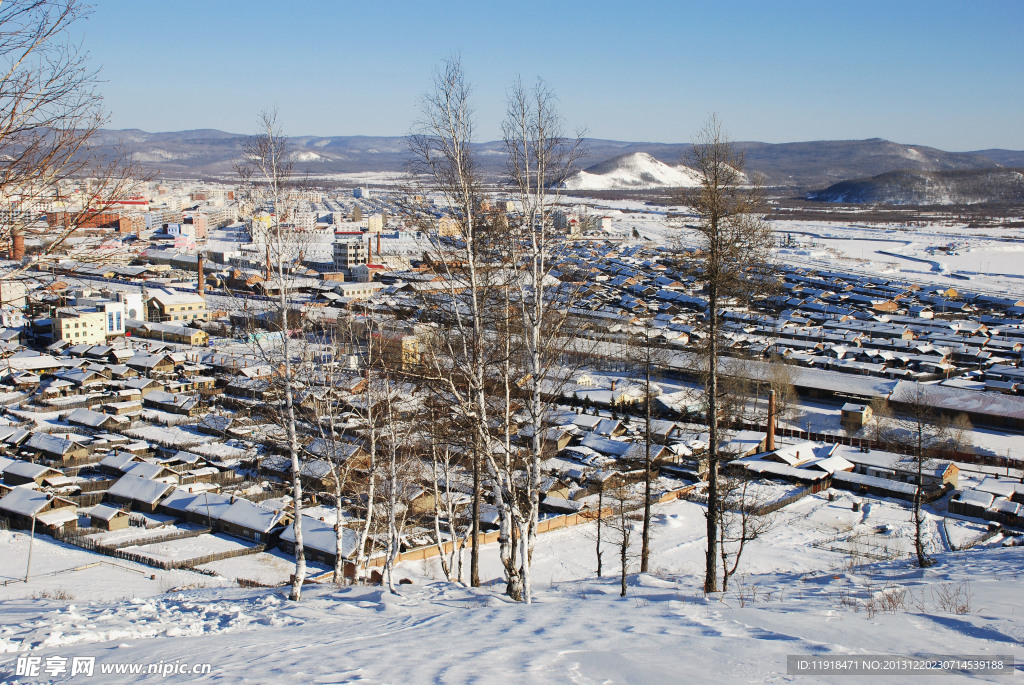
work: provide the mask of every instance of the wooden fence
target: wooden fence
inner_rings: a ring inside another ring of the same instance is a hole
[[[543,533],[592,522],[599,517],[604,518],[612,515],[613,510],[608,507],[600,511],[590,510],[545,518],[538,521],[537,532]],[[422,561],[439,556],[451,554],[456,544],[452,539],[437,544],[433,544],[399,553],[396,562],[411,561]],[[656,502],[663,503],[683,499],[696,488],[695,484],[676,490],[668,491],[662,494]],[[477,538],[479,546],[497,542],[500,534],[499,530],[479,534]],[[333,580],[333,570],[307,578],[308,582],[329,582]],[[367,560],[367,568],[384,567],[386,557],[379,555]],[[345,573],[346,577],[354,577],[355,567],[350,561],[345,563]],[[470,548],[471,536],[467,535],[462,540],[463,549]]]
[[[266,545],[262,543],[249,547],[245,547],[182,560],[166,560],[158,559],[141,554],[128,552],[124,550],[117,550],[115,556],[123,559],[166,570],[185,569],[202,572],[203,571],[194,567],[220,560],[255,554],[265,551]]]
[[[756,516],[761,516],[769,514],[779,510],[811,494],[812,488],[804,488],[787,497],[767,503],[757,508],[753,509],[752,513]]]
[[[56,539],[100,554],[138,563],[165,570],[188,568],[220,560],[259,553],[266,549],[266,545],[262,543],[233,550],[229,550],[193,558],[180,560],[161,560],[141,553],[126,551],[125,547],[140,545],[155,544],[212,533],[210,527],[191,530],[178,530],[165,536],[160,536],[138,540],[127,540],[119,546],[104,545],[79,533],[59,535]]]
[[[76,504],[79,508],[90,507],[102,502],[107,491],[103,491],[85,492],[80,494],[63,496]]]

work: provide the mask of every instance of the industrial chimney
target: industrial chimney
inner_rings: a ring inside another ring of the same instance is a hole
[[[776,409],[776,398],[775,389],[769,390],[768,401],[768,409],[767,428],[766,445],[765,449],[770,452],[775,450],[775,431]]]
[[[204,255],[200,252],[197,258],[198,275],[197,286],[198,293],[202,296],[205,296],[204,264]]]
[[[19,232],[11,234],[11,249],[10,256],[13,261],[22,261],[25,255],[25,239],[23,234]]]

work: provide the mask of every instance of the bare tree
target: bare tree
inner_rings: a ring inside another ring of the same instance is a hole
[[[87,53],[71,41],[70,28],[89,13],[87,7],[76,0],[9,0],[0,7],[0,144],[4,160],[0,168],[0,196],[7,198],[17,194],[30,201],[53,190],[56,183],[83,170],[87,164],[86,145],[104,121],[96,71],[89,66]]]
[[[379,404],[379,398],[384,394],[386,387],[382,377],[383,356],[380,349],[380,336],[375,319],[366,316],[359,327],[353,317],[346,317],[339,325],[353,343],[353,352],[357,355],[360,371],[364,376],[363,392],[360,397],[352,399],[351,403],[362,424],[362,433],[368,456],[365,470],[366,484],[359,497],[364,501],[363,520],[356,545],[355,574],[356,581],[364,581],[367,576],[367,547],[374,522],[374,517],[377,506],[377,489],[380,468],[379,449],[383,427],[382,413]]]
[[[747,544],[756,540],[765,534],[774,526],[775,520],[772,514],[763,511],[767,503],[756,493],[756,486],[747,471],[728,476],[720,476],[720,489],[719,498],[721,505],[719,520],[720,545],[719,550],[722,574],[722,592],[727,591],[730,578],[736,573]]]
[[[312,458],[327,460],[335,503],[335,558],[334,581],[339,584],[344,582],[345,545],[344,498],[357,466],[357,460],[352,457],[357,448],[356,444],[347,440],[347,434],[352,425],[343,415],[342,406],[348,396],[347,388],[353,386],[353,374],[349,361],[352,344],[350,327],[338,326],[337,322],[313,321],[314,329],[306,336],[311,342],[302,356],[302,369],[297,372],[306,387],[304,404],[310,409],[313,432],[318,437],[304,447],[305,454]]]
[[[958,452],[971,451],[973,444],[973,427],[969,418],[965,413],[961,412],[955,415],[953,419],[949,423],[947,428],[948,448],[953,454],[952,458],[956,458],[955,454]]]
[[[470,100],[471,89],[466,81],[460,60],[454,57],[445,61],[435,73],[431,89],[422,97],[419,117],[408,139],[410,153],[409,170],[428,184],[427,190],[439,193],[457,225],[457,237],[449,243],[437,236],[431,255],[436,269],[445,280],[445,299],[440,305],[444,322],[450,329],[447,335],[433,337],[430,344],[432,375],[472,433],[473,491],[470,576],[472,586],[479,586],[479,516],[482,492],[481,463],[484,455],[492,452],[486,384],[488,366],[486,317],[489,297],[489,280],[482,223],[477,211],[482,194],[478,168],[472,152],[474,121]]]
[[[278,124],[276,112],[268,110],[260,114],[260,133],[248,140],[243,149],[244,159],[237,167],[246,197],[242,197],[253,210],[271,210],[263,232],[269,283],[272,265],[276,266],[278,293],[276,315],[276,328],[280,336],[271,343],[276,349],[264,348],[264,352],[276,357],[280,364],[279,379],[283,396],[281,409],[291,467],[296,567],[289,599],[300,600],[306,573],[305,554],[302,537],[301,514],[302,492],[300,454],[295,407],[295,366],[290,334],[293,317],[289,280],[285,276],[287,263],[294,260],[295,231],[284,223],[283,218],[287,213],[292,166],[287,141]],[[257,214],[250,214],[250,230],[256,238],[253,219]]]
[[[768,368],[768,390],[775,392],[776,421],[781,422],[790,418],[794,412],[794,408],[798,402],[798,396],[794,385],[792,368],[786,363],[771,363]]]
[[[651,378],[665,362],[667,356],[664,349],[658,345],[660,338],[650,318],[645,318],[636,329],[626,349],[626,360],[639,370],[642,375],[644,398],[642,403],[644,415],[644,437],[643,483],[644,491],[643,516],[641,535],[640,572],[645,573],[649,571],[650,547],[652,527],[651,523],[654,473],[652,454],[652,426],[653,416],[652,407],[655,395],[655,388]]]
[[[40,218],[39,203],[54,200],[73,205],[56,217],[40,254],[44,256],[63,248],[74,232],[133,193],[146,178],[125,151],[117,148],[112,157],[103,157],[92,143],[105,119],[96,71],[89,65],[88,54],[72,40],[71,28],[88,15],[89,8],[78,0],[9,0],[0,5],[0,206],[4,213],[0,225],[0,243],[6,243]],[[96,251],[83,250],[74,256],[83,261],[96,261]],[[80,178],[81,191],[69,196],[71,178]],[[4,274],[5,281],[16,277],[28,268],[24,266]]]
[[[605,530],[610,543],[618,550],[620,577],[620,596],[625,597],[627,593],[627,579],[631,561],[635,558],[634,546],[635,542],[635,532],[638,516],[637,511],[642,505],[639,494],[634,486],[628,482],[623,474],[617,474],[614,478],[609,480],[605,488],[605,496],[611,511],[605,522]]]
[[[466,452],[451,417],[445,416],[435,407],[431,407],[429,423],[427,427],[431,468],[431,476],[429,480],[433,499],[433,519],[434,535],[443,572],[447,580],[461,583],[463,578],[463,556],[465,537],[469,530],[463,523],[466,518],[464,495],[461,482],[464,471],[461,458]],[[444,547],[445,538],[450,540],[451,546],[446,555]],[[445,526],[447,535],[442,535],[442,520]]]
[[[539,78],[532,88],[527,88],[518,80],[509,92],[506,117],[503,127],[507,172],[519,203],[519,214],[511,223],[511,239],[507,243],[511,265],[521,275],[513,280],[519,319],[519,346],[523,355],[527,398],[526,407],[532,432],[527,472],[526,498],[528,511],[519,534],[523,598],[528,604],[532,599],[531,565],[539,512],[541,464],[543,454],[548,405],[544,400],[542,391],[555,360],[560,355],[559,342],[575,292],[571,287],[552,277],[559,238],[552,231],[550,214],[558,199],[558,189],[571,173],[583,151],[582,132],[570,139],[564,136],[554,94]]]
[[[410,451],[410,441],[415,425],[410,415],[415,413],[416,400],[411,389],[396,381],[386,373],[384,377],[385,389],[378,401],[381,406],[384,434],[383,502],[387,525],[384,576],[390,592],[396,593],[394,578],[394,567],[401,549],[404,528],[408,513],[408,496],[414,479],[408,474],[413,461]]]
[[[706,403],[706,420],[709,428],[708,471],[707,543],[704,592],[717,592],[718,542],[720,509],[718,479],[720,439],[719,430],[720,392],[719,351],[721,339],[720,310],[728,297],[748,296],[764,285],[765,269],[773,243],[770,229],[759,214],[762,197],[760,190],[743,175],[744,156],[736,151],[713,115],[695,139],[687,163],[697,172],[698,186],[683,190],[679,198],[696,214],[695,232],[699,253],[693,273],[697,283],[702,284],[707,300],[706,322],[707,336],[702,352]]]
[[[883,417],[883,440],[909,456],[898,458],[893,466],[901,470],[908,468],[913,474],[912,479],[915,487],[913,505],[914,539],[915,551],[919,567],[924,568],[934,565],[934,560],[927,555],[924,544],[924,529],[925,521],[922,508],[926,473],[934,467],[934,450],[946,448],[949,443],[949,423],[928,399],[926,385],[919,383],[901,385],[888,404],[889,410]]]

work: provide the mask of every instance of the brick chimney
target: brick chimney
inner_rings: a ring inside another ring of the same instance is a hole
[[[379,257],[381,253],[381,235],[382,234],[378,233],[376,239],[376,252],[378,256]]]
[[[15,261],[21,261],[25,255],[25,238],[21,232],[11,234],[11,259]]]
[[[774,390],[769,390],[768,401],[767,435],[766,438],[766,451],[775,451],[775,430],[776,408],[776,399]]]

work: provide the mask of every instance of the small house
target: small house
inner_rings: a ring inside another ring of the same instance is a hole
[[[75,503],[49,493],[23,487],[14,488],[0,499],[0,515],[7,519],[12,527],[23,529],[35,529],[50,534],[56,534],[77,528],[77,507]]]
[[[175,487],[171,484],[147,479],[132,475],[126,474],[117,481],[107,492],[106,499],[115,504],[130,505],[133,510],[149,513],[155,512],[161,499]]]
[[[840,423],[846,430],[853,431],[859,430],[873,418],[873,410],[869,405],[852,403],[847,403],[842,406],[841,410]]]
[[[89,512],[90,520],[90,524],[92,527],[110,531],[123,529],[128,527],[130,522],[130,516],[128,512],[118,507],[102,503],[93,507]]]

